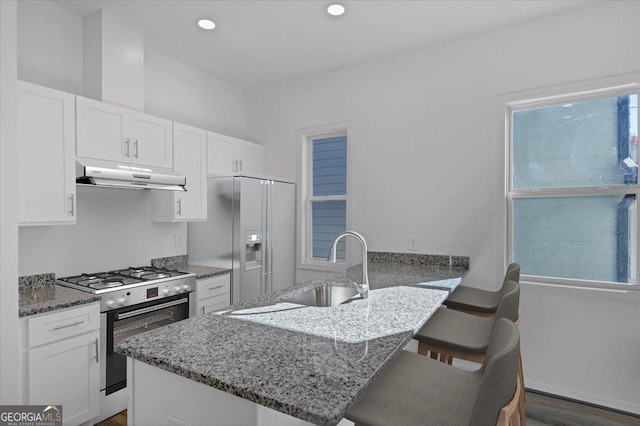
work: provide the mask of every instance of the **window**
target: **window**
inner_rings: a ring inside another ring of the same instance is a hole
[[[300,180],[301,196],[303,207],[301,214],[302,232],[302,264],[322,269],[336,267],[326,262],[332,241],[341,232],[347,229],[348,181],[347,169],[348,165],[348,127],[315,128],[302,136],[302,148],[303,172]],[[337,260],[344,262],[346,255],[346,243],[342,239],[337,248]]]
[[[637,284],[638,244],[640,237],[637,225],[639,187],[637,174],[638,98],[637,88],[613,88],[598,91],[507,103],[509,127],[509,166],[507,195],[509,228],[507,245],[512,261],[520,263],[522,274],[531,276],[540,281],[576,283],[595,285],[624,284]]]

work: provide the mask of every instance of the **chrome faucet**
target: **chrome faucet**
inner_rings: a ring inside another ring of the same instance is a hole
[[[353,231],[344,231],[336,236],[332,243],[327,260],[336,263],[336,246],[340,239],[347,236],[352,236],[360,241],[362,248],[362,278],[363,284],[358,284],[354,283],[358,292],[363,299],[368,298],[369,286],[367,267],[367,247],[366,242],[363,236]]]

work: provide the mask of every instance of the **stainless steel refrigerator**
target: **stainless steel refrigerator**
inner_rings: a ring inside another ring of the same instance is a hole
[[[207,193],[208,210],[206,222],[189,222],[188,227],[188,254],[190,263],[228,268],[232,270],[231,277],[231,303],[234,304],[277,291],[294,285],[295,243],[295,184],[279,179],[236,175],[223,177],[209,177]]]

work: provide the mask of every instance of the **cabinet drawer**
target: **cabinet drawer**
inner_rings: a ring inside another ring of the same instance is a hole
[[[196,305],[197,305],[196,315],[200,315],[219,310],[224,308],[230,305],[230,293],[226,293],[221,295],[216,296],[203,300],[198,301]]]
[[[225,274],[227,275],[217,276],[200,280],[197,280],[196,286],[197,300],[201,300],[220,295],[226,293],[230,293],[230,274]]]
[[[98,330],[100,326],[100,319],[99,304],[94,303],[79,307],[70,308],[62,311],[57,311],[53,313],[34,316],[28,320],[27,336],[28,340],[28,346],[32,347],[82,334],[94,330]]]

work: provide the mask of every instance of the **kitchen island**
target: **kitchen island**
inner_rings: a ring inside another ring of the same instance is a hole
[[[441,304],[466,272],[464,268],[444,268],[440,265],[417,265],[422,272],[419,282],[405,282],[399,276],[394,287],[381,270],[370,275],[371,289],[368,299],[353,298],[347,303],[327,308],[297,305],[286,301],[310,288],[326,285],[327,281],[314,281],[237,306],[221,314],[202,315],[127,339],[117,347],[117,351],[129,356],[128,380],[131,390],[128,416],[132,424],[283,425],[334,425],[340,422],[348,409],[406,345],[415,333]],[[336,285],[344,285],[345,280],[334,274],[329,280]],[[438,288],[440,282],[447,288]]]

